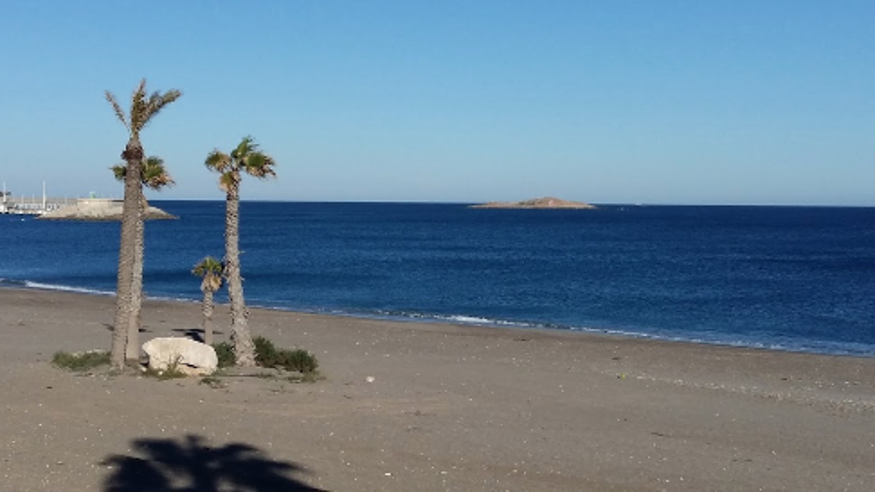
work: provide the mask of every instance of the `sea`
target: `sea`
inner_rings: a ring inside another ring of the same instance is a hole
[[[267,308],[396,320],[460,323],[474,329],[483,326],[604,333],[644,338],[841,355],[875,357],[875,208],[728,206],[664,206],[604,205],[595,210],[532,210],[470,209],[466,204],[426,203],[322,203],[245,201],[241,203],[241,259],[247,305]],[[119,234],[119,223],[39,221],[32,217],[0,215],[0,286],[81,292],[96,295],[112,295],[115,289]],[[144,286],[149,297],[198,302],[200,280],[191,274],[192,267],[205,256],[223,257],[224,201],[156,201],[152,204],[178,216],[179,220],[147,222]]]

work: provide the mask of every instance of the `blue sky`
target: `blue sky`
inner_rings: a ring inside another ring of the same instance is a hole
[[[230,150],[243,136],[252,134],[279,163],[277,181],[244,181],[242,199],[357,201],[461,201],[516,200],[547,195],[598,203],[875,205],[875,2],[868,0],[560,1],[379,1],[57,1],[3,2],[3,28],[0,32],[0,143],[4,156],[0,177],[14,193],[39,194],[43,178],[52,196],[121,195],[108,170],[126,143],[126,134],[102,96],[106,89],[125,101],[143,76],[150,90],[181,89],[184,97],[159,114],[141,136],[147,153],[163,156],[178,185],[153,199],[223,199],[215,180],[201,164],[211,149]]]

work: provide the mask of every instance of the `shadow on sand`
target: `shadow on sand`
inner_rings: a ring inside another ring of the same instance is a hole
[[[182,333],[186,337],[199,342],[204,343],[203,329],[197,328],[178,328],[176,329],[172,329],[173,332]],[[214,336],[220,336],[224,334],[224,332],[220,330],[214,330]]]
[[[183,492],[254,491],[325,492],[320,489],[311,487],[289,475],[296,474],[308,474],[307,470],[294,463],[270,460],[260,449],[246,444],[232,443],[219,447],[210,447],[204,438],[196,435],[189,435],[181,439],[137,439],[131,444],[137,456],[111,455],[101,463],[112,468],[111,474],[104,480],[104,492],[147,492],[158,491]]]
[[[114,325],[110,323],[102,323],[103,327],[108,331],[113,331],[113,327]],[[141,333],[150,333],[153,331],[145,327],[140,327],[138,331]]]

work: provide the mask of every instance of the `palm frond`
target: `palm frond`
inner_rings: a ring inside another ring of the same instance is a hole
[[[138,94],[140,99],[145,96],[146,79],[142,78],[135,92],[135,98],[137,93]]]
[[[130,127],[123,110],[112,93],[108,91],[105,91],[105,96],[106,100],[110,103],[117,117],[126,128],[130,129]]]
[[[242,139],[240,144],[232,151],[231,155],[234,160],[240,160],[244,159],[251,153],[257,151],[259,147],[258,145],[251,136],[247,136]]]
[[[224,267],[223,262],[211,256],[207,256],[194,266],[192,273],[196,276],[203,277],[209,274],[217,275],[221,276],[224,271]]]
[[[208,274],[204,276],[201,285],[201,291],[206,292],[214,292],[218,291],[221,287],[224,278],[220,275]]]
[[[130,130],[138,134],[148,123],[162,108],[176,100],[181,96],[181,92],[177,90],[171,90],[163,93],[156,91],[148,95],[146,91],[146,79],[142,79],[138,87],[132,94],[131,98],[130,121]]]
[[[159,92],[154,92],[145,103],[145,111],[144,118],[142,122],[142,128],[165,107],[178,99],[183,94],[178,90],[174,89],[167,91],[163,94]]]
[[[247,159],[244,162],[244,169],[246,173],[260,179],[264,179],[273,176],[277,176],[273,168],[275,165],[273,158],[262,152],[255,152],[248,155]]]
[[[144,176],[143,185],[152,190],[160,190],[164,188],[172,187],[176,184],[170,175],[165,173],[148,176]]]
[[[213,257],[208,256],[196,264],[192,272],[195,276],[202,277],[201,290],[214,292],[221,288],[224,271],[224,263]]]
[[[239,186],[239,174],[236,170],[232,170],[226,172],[221,175],[219,182],[220,187],[223,191],[228,192],[234,188]]]
[[[144,99],[145,91],[145,78],[131,96],[130,119],[130,125],[132,133],[138,133],[143,128],[144,124],[145,103]]]
[[[113,173],[114,177],[117,181],[121,181],[123,182],[127,173],[127,168],[126,164],[116,164],[109,168]]]
[[[149,156],[144,162],[142,173],[142,181],[143,185],[151,189],[156,190],[175,185],[175,182],[167,171],[164,165],[164,161],[160,158],[156,156]]]
[[[223,173],[229,170],[232,165],[231,157],[217,149],[209,154],[205,160],[204,165],[210,170],[216,172]]]

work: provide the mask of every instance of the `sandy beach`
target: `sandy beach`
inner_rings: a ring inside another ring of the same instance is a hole
[[[368,320],[251,309],[253,334],[266,336],[283,346],[306,348],[318,356],[325,379],[313,384],[254,377],[226,377],[222,389],[201,384],[198,378],[164,381],[134,375],[76,374],[56,369],[49,364],[53,352],[108,348],[115,301],[111,297],[0,288],[0,491],[90,490],[172,490],[173,480],[192,478],[191,490],[218,490],[208,485],[219,476],[235,478],[240,490],[430,491],[618,491],[703,490],[875,491],[875,359],[824,356],[619,338],[599,335]],[[150,301],[143,306],[144,341],[156,336],[181,336],[200,325],[199,304]],[[227,324],[224,306],[216,315],[219,329]]]

